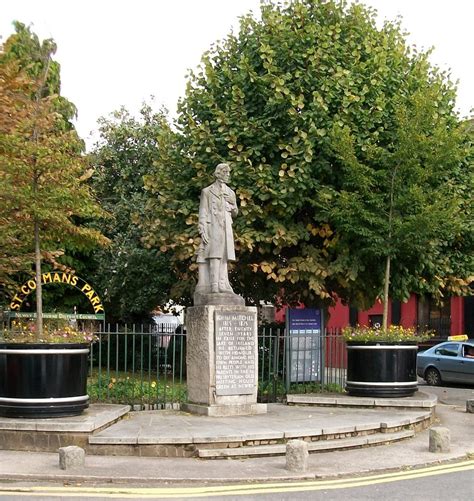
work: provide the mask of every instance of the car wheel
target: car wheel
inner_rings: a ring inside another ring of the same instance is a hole
[[[425,372],[425,376],[424,378],[428,385],[435,386],[439,386],[441,383],[441,378],[440,374],[438,370],[432,367]]]

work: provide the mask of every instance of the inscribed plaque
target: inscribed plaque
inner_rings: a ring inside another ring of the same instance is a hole
[[[230,395],[251,394],[256,391],[256,336],[255,329],[256,313],[248,313],[215,311],[215,347],[216,363],[215,367],[216,381],[216,395]]]

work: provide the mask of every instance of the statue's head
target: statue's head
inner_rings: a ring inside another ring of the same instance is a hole
[[[221,163],[217,165],[217,166],[214,173],[216,178],[223,182],[228,182],[230,178],[230,166],[226,163]]]

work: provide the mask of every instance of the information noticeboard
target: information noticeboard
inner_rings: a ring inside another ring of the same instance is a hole
[[[287,314],[286,323],[290,341],[287,345],[287,364],[290,369],[289,374],[289,378],[290,382],[307,382],[316,381],[321,379],[321,337],[323,330],[323,314],[321,309],[304,308],[306,309],[288,309]]]

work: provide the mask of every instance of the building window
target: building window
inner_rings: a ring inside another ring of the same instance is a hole
[[[449,336],[451,319],[450,314],[450,300],[446,301],[441,305],[435,302],[432,298],[424,297],[418,297],[418,326],[423,330],[432,330],[436,332],[437,336],[441,337],[445,337]]]
[[[391,324],[394,325],[400,325],[401,315],[401,302],[397,300],[392,300],[391,319]]]
[[[379,328],[382,326],[383,322],[383,315],[379,314],[373,314],[368,316],[369,324],[370,327]]]
[[[349,323],[351,327],[356,327],[358,324],[358,313],[359,313],[357,308],[353,306],[349,306]]]

